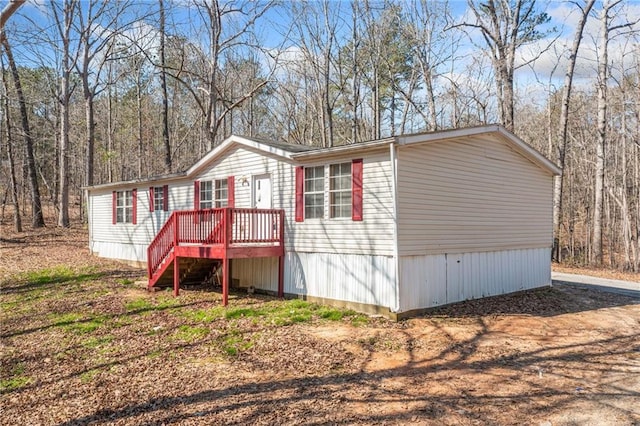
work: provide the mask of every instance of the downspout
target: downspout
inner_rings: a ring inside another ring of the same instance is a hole
[[[395,266],[395,306],[390,309],[394,312],[398,312],[400,309],[400,276],[399,263],[398,224],[398,198],[397,175],[397,137],[393,142],[389,144],[390,150],[390,155],[392,186],[393,214],[393,254]]]

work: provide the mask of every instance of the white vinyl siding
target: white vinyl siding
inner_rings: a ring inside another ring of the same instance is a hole
[[[116,191],[131,191],[134,187],[138,187],[137,206],[137,225],[130,224],[126,226],[112,226],[112,189],[93,189],[90,193],[89,207],[90,249],[100,256],[104,257],[142,262],[146,261],[146,249],[172,212],[159,211],[149,212],[150,200],[148,196],[141,196],[140,183],[127,188],[120,189]],[[177,180],[169,183],[168,194],[171,209],[184,210],[193,208],[193,181]]]
[[[391,171],[387,146],[383,152],[367,154],[360,153],[325,161],[324,165],[349,162],[354,158],[363,158],[363,221],[340,220],[325,218],[295,222],[295,168],[299,164],[243,146],[232,146],[228,151],[212,163],[206,170],[190,178],[194,180],[212,180],[235,176],[237,182],[243,182],[244,178],[251,183],[251,176],[270,174],[272,187],[273,209],[285,209],[285,245],[287,249],[305,252],[360,254],[393,255],[393,212],[391,190]],[[235,184],[235,206],[239,208],[251,208],[251,184]],[[328,211],[329,196],[324,197],[324,210]],[[328,173],[325,173],[325,189],[328,188]],[[318,166],[317,162],[308,167]]]
[[[418,144],[400,147],[398,154],[398,201],[399,255],[413,255],[483,251],[523,248],[551,247],[551,226],[552,177],[549,172],[544,171],[515,151],[502,139],[476,137],[471,139],[430,144]]]

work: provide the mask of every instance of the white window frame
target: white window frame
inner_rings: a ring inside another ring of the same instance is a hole
[[[328,192],[329,198],[329,215],[330,219],[347,218],[351,219],[353,202],[352,197],[352,162],[345,162],[341,163],[329,164],[329,188]]]
[[[325,165],[319,166],[304,167],[304,216],[305,220],[310,219],[323,219],[325,216]],[[317,199],[318,195],[321,195],[322,199],[321,203],[316,203],[310,204],[308,200]],[[321,176],[316,175],[318,171],[321,171]],[[320,214],[318,214],[318,208],[319,210]],[[309,190],[310,187],[313,190]]]
[[[213,200],[215,208],[222,208],[228,206],[228,179],[216,179],[214,182],[214,200]]]
[[[133,190],[127,190],[125,191],[116,191],[116,223],[133,223]]]
[[[199,207],[201,210],[213,208],[213,181],[200,181],[199,188],[200,192],[199,201]]]
[[[163,186],[155,186],[157,187],[153,187],[153,198],[154,196],[153,203],[154,211],[163,211],[164,209],[164,190]]]

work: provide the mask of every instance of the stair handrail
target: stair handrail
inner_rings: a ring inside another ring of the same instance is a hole
[[[147,248],[148,277],[152,278],[154,274],[175,246],[177,242],[177,211],[174,211],[163,225]]]

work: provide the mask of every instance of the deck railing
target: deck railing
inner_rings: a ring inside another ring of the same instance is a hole
[[[224,245],[228,247],[240,245],[259,245],[263,244],[282,245],[284,240],[284,211],[275,209],[256,209],[221,208],[215,209],[180,211],[174,211],[147,248],[148,272],[150,279],[175,247],[182,244],[219,245]]]

